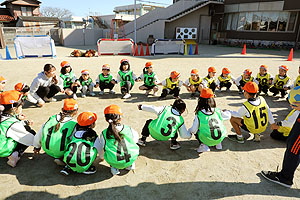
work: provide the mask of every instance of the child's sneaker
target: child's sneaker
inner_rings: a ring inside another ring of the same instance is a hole
[[[126,168],[126,170],[131,171],[129,170],[134,170],[135,168],[135,163],[132,164],[132,165]]]
[[[198,153],[209,152],[210,150],[210,148],[206,145],[202,143],[203,144],[200,144],[199,148],[197,150]]]
[[[110,90],[109,92],[110,94],[114,94],[116,93],[112,90]]]
[[[82,173],[88,175],[96,173],[96,167],[92,165],[88,168],[89,169],[85,171]]]
[[[65,164],[62,160],[58,159],[54,159],[54,162],[59,166],[65,166]]]
[[[230,92],[231,91],[229,87],[227,90],[226,88],[226,92]]]
[[[61,170],[60,173],[65,176],[67,176],[71,173],[71,169],[67,166],[65,166],[64,169]]]
[[[260,134],[254,134],[254,136],[253,141],[256,142],[260,142],[261,141]]]
[[[44,97],[44,100],[47,102],[55,102],[58,101],[54,98],[53,97],[51,98]]]
[[[153,95],[154,96],[158,96],[158,92],[154,92]]]
[[[261,171],[261,175],[269,181],[271,181],[272,182],[288,188],[290,188],[292,185],[293,184],[292,181],[284,181],[280,180],[279,175],[279,173],[277,172],[265,171]]]
[[[148,96],[151,91],[152,90],[146,90],[145,95]]]
[[[146,145],[146,141],[144,140],[142,140],[142,138],[138,140],[137,144],[140,146],[141,146],[145,147]]]
[[[127,99],[131,97],[132,96],[128,93],[124,95],[123,98],[123,99]]]
[[[171,141],[170,148],[172,150],[176,150],[182,147],[180,145],[177,141]]]
[[[111,172],[113,176],[116,175],[120,174],[120,173],[119,169],[117,169],[113,167],[111,167]]]
[[[95,96],[95,93],[94,92],[90,92],[91,97],[92,96]]]
[[[77,98],[77,96],[74,92],[73,97],[73,99],[76,100]]]
[[[104,93],[104,91],[100,91],[99,94],[99,95],[103,95]]]
[[[243,136],[239,137],[236,135],[229,135],[227,136],[229,140],[237,142],[241,144],[245,143],[244,138]]]
[[[86,95],[84,94],[82,94],[82,98],[86,98]]]
[[[222,150],[222,143],[220,143],[216,145],[216,149],[218,150]]]
[[[14,167],[12,168],[16,167],[16,165],[20,158],[19,155],[20,154],[16,151],[12,153],[8,158],[7,164],[12,167]]]

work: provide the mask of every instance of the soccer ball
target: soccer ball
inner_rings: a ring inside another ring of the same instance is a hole
[[[300,86],[296,86],[298,87],[293,88],[290,92],[288,96],[288,100],[290,104],[293,104],[295,102],[300,102]]]

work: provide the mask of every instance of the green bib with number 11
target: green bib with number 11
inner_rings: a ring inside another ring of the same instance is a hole
[[[46,122],[43,128],[43,134],[41,144],[44,151],[49,155],[55,158],[61,158],[64,154],[65,148],[70,141],[69,137],[70,137],[77,123],[75,120],[70,120],[66,122],[62,123],[61,121],[59,130],[56,132],[54,132],[55,128],[55,125],[58,124],[57,117],[57,115],[54,115]]]
[[[172,107],[170,106],[166,106],[163,111],[159,114],[158,118],[150,122],[149,127],[148,126],[151,135],[154,139],[162,141],[165,141],[175,136],[176,133],[178,129],[184,122],[184,120],[182,116],[173,114],[172,111]]]
[[[199,110],[197,114],[199,121],[200,125],[198,130],[197,135],[201,142],[208,146],[214,146],[222,142],[223,140],[226,136],[226,129],[223,123],[223,120],[221,116],[221,112],[220,109],[216,108],[214,113],[210,115],[207,115],[200,111]]]

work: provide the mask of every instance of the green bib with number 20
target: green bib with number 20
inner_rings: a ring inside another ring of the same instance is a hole
[[[165,141],[175,136],[176,133],[178,129],[184,122],[184,121],[183,117],[179,115],[179,116],[172,113],[172,107],[170,106],[166,106],[163,111],[159,114],[158,118],[152,121],[149,125],[149,130],[152,137],[157,140],[164,141]]]

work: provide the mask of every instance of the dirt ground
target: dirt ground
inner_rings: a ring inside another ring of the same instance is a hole
[[[248,141],[244,144],[233,143],[226,138],[223,143],[223,150],[219,151],[212,148],[212,151],[199,155],[196,151],[198,144],[194,137],[190,140],[179,139],[182,148],[176,151],[169,150],[169,142],[154,141],[150,137],[146,147],[140,149],[140,155],[136,162],[136,170],[129,172],[122,171],[121,175],[111,176],[108,164],[104,161],[97,166],[97,173],[93,175],[87,175],[73,174],[67,177],[62,176],[59,172],[61,168],[54,163],[52,158],[43,153],[39,157],[32,159],[32,147],[28,148],[26,152],[19,162],[16,168],[11,168],[6,164],[7,158],[0,158],[0,199],[146,199],[295,199],[300,198],[300,167],[296,172],[293,188],[289,189],[270,183],[263,179],[259,173],[262,170],[276,170],[277,166],[281,167],[286,143],[272,140],[269,135],[271,131],[269,127],[265,132],[260,143]],[[78,76],[82,69],[88,69],[94,81],[100,72],[103,64],[109,64],[112,68],[111,72],[115,77],[119,68],[119,61],[123,58],[129,58],[132,69],[139,76],[146,61],[153,61],[154,69],[161,81],[166,78],[172,70],[177,70],[182,73],[181,80],[184,81],[188,78],[191,68],[198,68],[202,77],[207,76],[207,67],[212,66],[216,67],[218,76],[225,65],[230,68],[234,77],[240,76],[244,69],[251,68],[255,77],[261,64],[268,65],[270,73],[274,75],[278,73],[278,66],[284,64],[290,67],[288,74],[294,81],[298,74],[298,67],[300,63],[300,53],[296,51],[294,62],[286,62],[289,51],[263,50],[250,49],[245,56],[240,54],[241,49],[228,47],[203,45],[199,47],[200,55],[196,56],[178,56],[132,57],[108,56],[89,58],[72,58],[68,56],[74,48],[57,47],[58,57],[53,59],[47,58],[28,59],[7,61],[0,61],[1,74],[8,80],[6,90],[10,90],[18,82],[24,82],[29,85],[46,63],[54,64],[57,68],[59,74],[61,60],[68,60]],[[96,97],[78,98],[79,112],[88,111],[96,112],[99,117],[96,128],[98,135],[107,125],[103,116],[103,111],[106,106],[113,103],[119,105],[124,113],[123,123],[132,127],[140,133],[146,120],[150,118],[156,118],[153,114],[137,110],[137,104],[145,104],[159,106],[172,104],[173,98],[158,102],[157,97],[145,97],[144,92],[138,90],[138,86],[143,83],[136,83],[132,91],[132,99],[122,100],[119,85],[115,87],[116,95],[105,94],[102,98]],[[33,128],[38,131],[43,123],[52,115],[57,113],[61,110],[63,96],[59,95],[58,102],[48,103],[42,108],[38,108],[26,103],[23,113],[35,122]],[[230,93],[225,92],[217,93],[217,106],[222,109],[237,110],[245,100],[242,96],[238,94],[235,85]],[[291,109],[285,99],[265,97],[277,121],[283,120]],[[187,112],[183,114],[187,128],[192,126],[195,108],[197,103],[196,99],[191,99],[184,86],[181,91],[181,96],[187,104]],[[225,123],[228,133],[232,132],[230,124],[227,120]],[[14,58],[14,50],[10,49],[11,54]],[[5,50],[0,50],[4,57]],[[90,47],[79,47],[84,50]],[[100,89],[96,89],[97,94]]]

